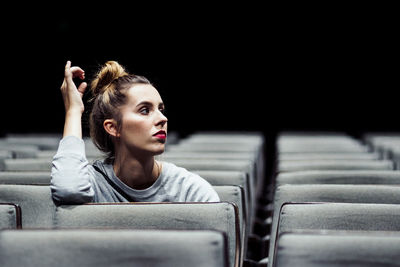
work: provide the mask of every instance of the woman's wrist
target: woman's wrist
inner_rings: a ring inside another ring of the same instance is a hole
[[[67,117],[77,117],[81,118],[83,113],[83,111],[79,108],[72,108],[67,110],[66,111],[65,115],[67,119]]]
[[[82,128],[81,124],[82,112],[79,110],[68,110],[66,112],[64,128],[63,137],[70,136],[75,136],[79,138],[82,138]]]

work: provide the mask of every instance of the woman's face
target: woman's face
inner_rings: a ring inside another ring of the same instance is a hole
[[[127,103],[121,107],[122,123],[119,134],[120,144],[126,146],[131,153],[143,153],[157,155],[164,152],[167,134],[167,119],[164,114],[164,104],[158,92],[152,85],[146,84],[134,84],[127,92]]]

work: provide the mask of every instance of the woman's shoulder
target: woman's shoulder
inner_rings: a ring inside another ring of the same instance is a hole
[[[187,170],[187,169],[177,166],[173,163],[163,162],[166,169],[166,175],[169,176],[170,181],[171,185],[175,185],[179,184],[178,188],[180,188],[185,195],[185,201],[192,202],[216,202],[220,201],[218,195],[215,191],[212,186],[208,181],[197,174]]]
[[[173,163],[162,161],[163,167],[163,173],[165,169],[165,175],[170,179],[175,179],[173,180],[178,181],[181,183],[189,183],[204,184],[208,184],[208,182],[197,174],[188,170],[185,168],[178,166]]]
[[[185,168],[175,165],[174,163],[162,161],[162,164],[163,172],[165,171],[166,174],[175,176],[176,175],[182,176],[183,178],[197,176],[196,174],[191,172]]]

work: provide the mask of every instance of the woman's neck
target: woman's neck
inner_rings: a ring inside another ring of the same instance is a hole
[[[161,172],[161,167],[160,163],[156,162],[153,156],[142,158],[141,159],[126,155],[121,157],[121,153],[117,153],[113,165],[114,172],[119,179],[131,188],[139,190],[145,189],[153,185],[159,176]]]

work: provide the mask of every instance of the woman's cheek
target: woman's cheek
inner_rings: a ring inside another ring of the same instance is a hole
[[[143,119],[144,116],[132,115],[128,116],[124,122],[124,123],[126,130],[131,131],[133,130],[138,133],[143,133],[143,132],[145,129],[148,122],[147,121],[144,117]]]

